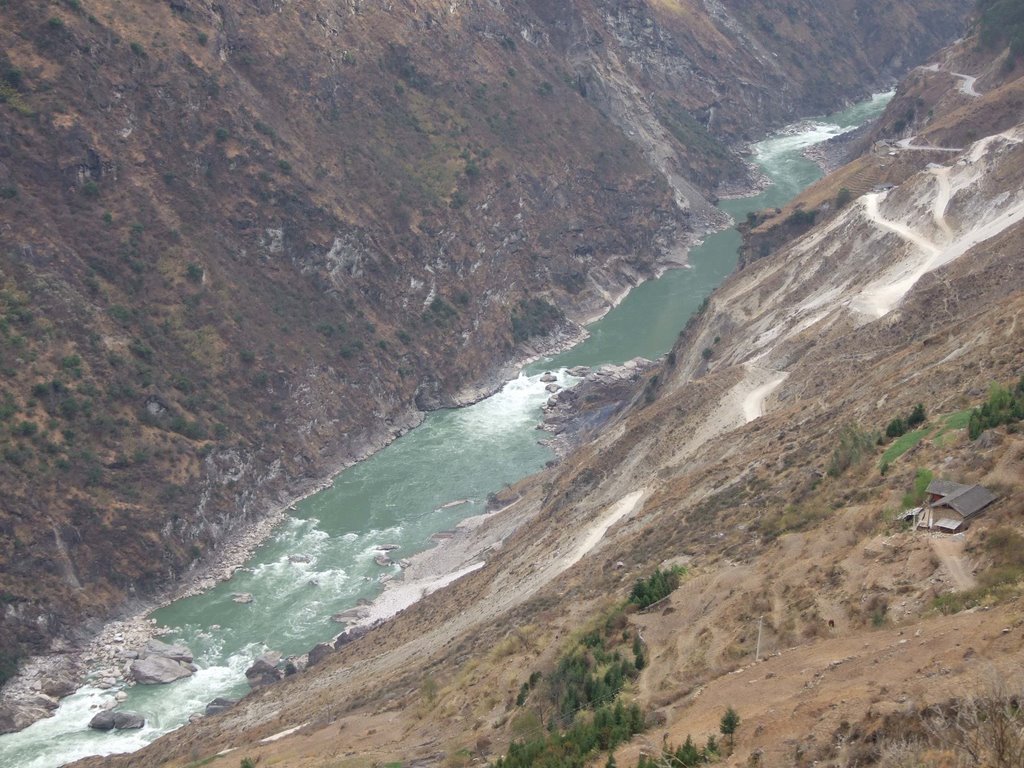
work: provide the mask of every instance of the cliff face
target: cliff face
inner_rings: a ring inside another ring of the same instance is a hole
[[[68,638],[133,595],[148,595],[215,551],[224,537],[416,421],[416,410],[457,402],[459,392],[534,342],[607,305],[608,297],[655,273],[712,215],[706,200],[720,183],[743,181],[744,169],[724,146],[801,113],[821,111],[909,65],[958,31],[965,3],[951,0],[891,4],[884,26],[872,3],[764,3],[756,13],[741,2],[515,3],[213,2],[182,0],[140,6],[104,0],[70,0],[61,4],[4,4],[0,29],[0,477],[0,664],[5,675],[17,655]]]

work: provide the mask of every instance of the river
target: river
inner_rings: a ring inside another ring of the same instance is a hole
[[[343,628],[329,617],[380,595],[382,577],[400,577],[401,567],[377,565],[378,546],[395,545],[395,561],[431,547],[431,536],[483,511],[487,494],[542,468],[553,454],[537,442],[541,406],[549,397],[539,376],[545,370],[556,371],[561,384],[569,383],[566,367],[623,362],[638,355],[653,359],[670,349],[682,327],[708,294],[735,269],[740,236],[734,228],[711,235],[688,255],[688,267],[674,270],[633,290],[619,306],[591,326],[588,340],[567,352],[529,366],[497,394],[473,406],[430,414],[422,425],[367,460],[341,473],[329,488],[297,504],[290,517],[235,576],[202,594],[176,602],[152,614],[160,626],[171,630],[165,640],[181,640],[193,650],[199,670],[193,677],[170,685],[125,687],[128,698],[119,708],[143,713],[147,722],[142,730],[101,733],[86,727],[98,707],[117,692],[87,685],[63,701],[54,715],[20,732],[0,737],[0,767],[52,768],[86,756],[134,751],[183,724],[216,696],[240,696],[249,690],[243,673],[255,657],[270,649],[288,655],[304,653],[317,643],[329,640]],[[737,220],[754,210],[782,205],[821,176],[818,167],[800,154],[805,148],[876,118],[892,94],[881,94],[842,112],[817,120],[803,121],[753,147],[754,157],[773,184],[757,196],[725,201],[719,206]],[[252,603],[235,603],[233,594],[252,594]],[[402,607],[392,599],[387,613]],[[404,592],[418,595],[419,587]]]

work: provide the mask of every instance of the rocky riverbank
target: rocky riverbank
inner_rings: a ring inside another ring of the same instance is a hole
[[[860,141],[869,135],[872,129],[872,125],[868,124],[806,148],[802,153],[804,157],[818,165],[824,175],[828,175],[850,161],[852,155],[858,154],[861,150]]]
[[[105,623],[91,638],[78,647],[62,644],[51,654],[34,656],[23,660],[16,675],[9,679],[0,690],[0,734],[18,731],[52,714],[62,699],[86,684],[112,689],[132,684],[127,672],[127,664],[138,655],[148,641],[167,633],[148,616],[155,610],[178,600],[203,592],[228,579],[251,558],[255,551],[287,517],[288,510],[304,499],[330,486],[337,474],[388,445],[421,423],[426,414],[411,409],[393,432],[375,439],[369,438],[357,459],[345,462],[330,474],[330,479],[301,478],[292,483],[292,494],[285,503],[277,502],[269,514],[239,526],[215,553],[216,557],[202,562],[180,583],[147,601],[139,601],[128,606],[122,615]]]
[[[544,442],[561,457],[566,456],[583,442],[590,433],[603,425],[632,401],[646,372],[657,364],[644,358],[635,358],[620,365],[604,365],[595,370],[582,366],[567,371],[570,375],[581,379],[575,386],[560,389],[553,378],[548,386],[552,395],[544,407],[544,418],[537,428],[554,435]]]

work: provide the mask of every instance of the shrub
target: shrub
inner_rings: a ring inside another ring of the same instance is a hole
[[[735,733],[740,722],[740,718],[736,711],[730,705],[721,719],[719,729],[722,734],[727,737],[732,737]]]
[[[835,199],[835,208],[838,210],[846,206],[851,201],[852,197],[851,190],[843,186],[838,192]]]
[[[702,749],[697,748],[691,736],[688,735],[685,742],[678,749],[663,743],[660,756],[641,755],[636,768],[663,768],[667,766],[686,768],[712,762],[718,758],[718,745],[713,735],[709,736],[706,746]]]
[[[914,428],[925,422],[927,418],[923,404],[918,403],[913,409],[907,420],[907,424],[909,428]]]
[[[204,275],[204,269],[196,263],[189,263],[186,268],[186,278],[191,282],[198,284],[202,282]]]
[[[557,731],[510,744],[507,754],[495,763],[495,768],[583,768],[589,763],[591,755],[598,750],[612,750],[635,734],[643,731],[645,726],[643,713],[636,704],[625,706],[620,702],[598,708],[591,717],[581,716],[573,726],[563,733]]]
[[[227,129],[222,127],[218,127],[215,131],[215,137],[216,141],[221,142],[225,141],[229,137],[229,133]]]
[[[993,384],[990,388],[988,400],[981,406],[971,412],[968,425],[968,433],[971,440],[977,439],[984,430],[1013,423],[1024,418],[1024,376],[1012,391],[998,384]]]
[[[827,472],[829,476],[837,477],[875,450],[877,439],[876,434],[864,431],[855,425],[847,425],[840,429],[839,443],[833,452]]]
[[[146,55],[143,46],[139,43],[135,41],[131,42],[129,47],[133,54],[140,57],[144,57]]]
[[[643,609],[661,600],[678,588],[685,569],[677,566],[667,570],[657,569],[648,579],[641,579],[636,582],[629,596],[629,602],[634,604]]]
[[[895,418],[887,425],[885,433],[888,438],[895,438],[904,435],[907,431],[907,423],[901,418]]]
[[[817,210],[813,209],[809,210],[801,209],[796,209],[786,220],[785,224],[801,228],[808,228],[814,224],[817,216]]]
[[[909,509],[921,505],[927,495],[926,490],[928,486],[932,481],[934,476],[930,470],[924,469],[919,469],[916,474],[913,489],[912,491],[904,496],[902,500],[902,505],[903,509]]]
[[[436,324],[444,324],[458,316],[457,312],[453,306],[439,296],[436,296],[428,306],[428,310]]]
[[[514,340],[518,343],[526,341],[530,338],[550,334],[565,318],[564,313],[559,309],[542,298],[532,298],[525,300],[521,300],[512,313],[511,317]]]

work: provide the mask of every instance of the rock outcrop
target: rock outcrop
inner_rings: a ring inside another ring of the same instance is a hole
[[[234,706],[238,703],[238,699],[222,697],[217,697],[208,704],[205,709],[205,715],[210,716],[215,715],[227,710]]]

